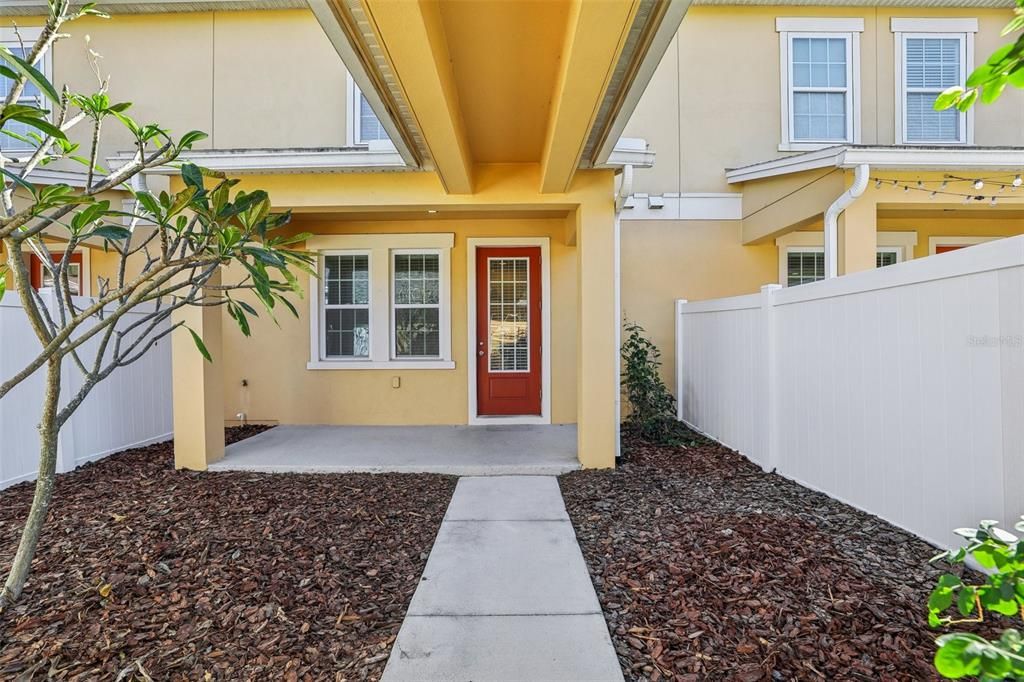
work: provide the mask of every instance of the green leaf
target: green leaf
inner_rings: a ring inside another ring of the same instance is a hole
[[[958,610],[962,616],[969,616],[974,610],[976,605],[975,600],[975,588],[971,587],[966,587],[957,593],[957,606]]]
[[[47,135],[57,139],[67,139],[65,133],[58,127],[43,119],[14,119],[16,120],[20,120],[24,123],[39,130]]]
[[[967,93],[957,104],[957,110],[966,112],[975,102],[978,96],[978,90],[974,89],[967,92]]]
[[[981,668],[980,663],[972,657],[966,654],[968,648],[973,642],[967,635],[953,634],[938,638],[939,647],[934,658],[934,663],[937,671],[945,677],[955,679],[978,674]]]
[[[19,77],[24,76],[44,93],[54,104],[59,104],[60,98],[55,88],[45,76],[33,66],[27,62],[11,52],[8,48],[0,47],[0,58],[7,62],[11,68],[19,73]]]
[[[189,149],[197,142],[207,138],[207,134],[201,131],[196,130],[192,130],[182,136],[179,141],[178,146],[183,149]]]
[[[207,361],[212,363],[212,358],[201,338],[194,330],[187,326],[184,326],[190,333],[194,343],[199,351]]]
[[[948,608],[953,603],[953,594],[951,589],[940,587],[936,587],[929,597],[928,604],[929,610],[938,614]]]
[[[1003,28],[1000,35],[1004,36],[1024,28],[1024,15],[1017,15]]]
[[[38,197],[35,187],[14,173],[0,166],[0,173],[9,178],[17,184],[31,193],[33,197]]]
[[[145,212],[158,219],[161,217],[160,207],[157,201],[150,193],[141,191],[134,194],[136,199]]]
[[[958,100],[964,94],[965,90],[962,86],[955,86],[947,89],[938,95],[935,101],[933,109],[938,110],[945,110],[956,104]]]
[[[131,231],[125,227],[109,224],[100,227],[89,233],[88,237],[98,237],[106,240],[115,241],[121,241],[126,240],[131,237]]]
[[[982,102],[986,104],[990,104],[997,100],[1004,90],[1007,83],[1008,79],[1005,75],[1002,75],[984,86],[981,97]]]
[[[961,580],[955,575],[946,572],[945,574],[941,575],[938,581],[939,587],[948,588],[960,587],[962,584]]]
[[[0,299],[1,301],[5,293],[7,284],[6,280],[7,266],[0,266]]]
[[[197,165],[190,163],[184,163],[181,168],[181,174],[184,182],[189,186],[195,188],[197,192],[204,190],[203,174]]]

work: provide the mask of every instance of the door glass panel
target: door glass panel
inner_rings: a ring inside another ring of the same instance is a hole
[[[488,268],[489,344],[489,367],[491,372],[526,372],[530,371],[529,362],[529,262],[528,258],[490,258]]]

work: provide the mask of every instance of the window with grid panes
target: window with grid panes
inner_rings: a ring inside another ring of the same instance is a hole
[[[438,358],[441,353],[441,300],[440,255],[436,253],[416,253],[398,252],[393,254],[393,302],[394,358]]]
[[[323,286],[324,332],[324,355],[329,358],[368,358],[370,351],[370,332],[369,317],[370,305],[369,254],[328,254],[324,258]]]

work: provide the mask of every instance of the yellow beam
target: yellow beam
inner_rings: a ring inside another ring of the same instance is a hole
[[[365,11],[383,49],[383,58],[387,59],[422,134],[436,170],[446,191],[455,194],[468,194],[473,192],[472,163],[439,7],[439,0],[363,0]]]
[[[569,16],[557,83],[553,94],[541,165],[542,169],[541,193],[558,193],[566,191],[578,166],[585,145],[621,53],[639,5],[638,0],[608,0],[597,2],[586,0],[574,0]]]

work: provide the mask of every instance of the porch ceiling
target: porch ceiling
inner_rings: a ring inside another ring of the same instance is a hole
[[[603,165],[684,14],[689,0],[546,0],[477,0],[470,2],[451,0],[312,0],[309,4],[408,164],[436,171],[447,193],[473,194],[477,164],[533,163],[541,165],[541,192],[564,192],[578,167]]]

